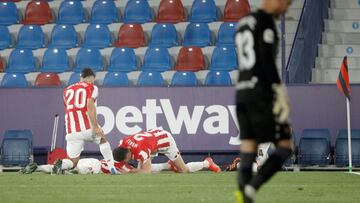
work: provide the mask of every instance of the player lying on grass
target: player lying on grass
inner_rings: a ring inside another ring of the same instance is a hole
[[[148,173],[170,169],[177,172],[182,173],[186,173],[199,171],[203,169],[208,169],[215,172],[220,172],[221,170],[219,166],[213,162],[213,160],[209,157],[201,162],[192,162],[185,164],[174,139],[170,133],[164,130],[156,129],[143,132],[139,133],[129,136],[123,138],[120,142],[119,147],[115,148],[113,151],[114,160],[120,162],[124,161],[127,162],[131,160],[136,160],[139,162],[138,169],[134,169],[129,172],[134,173]],[[156,156],[158,153],[163,154],[168,157],[170,161],[168,163],[158,164],[152,164],[152,158]]]
[[[70,173],[75,174],[80,174],[84,175],[89,174],[99,174],[103,173],[108,174],[110,173],[110,170],[106,161],[104,160],[100,160],[93,158],[86,158],[78,160],[78,163],[75,168],[69,171]],[[44,165],[38,165],[35,163],[31,163],[19,171],[20,174],[30,174],[34,172],[36,172],[51,173],[54,165],[50,164]],[[129,171],[135,168],[131,165],[124,162],[115,162],[115,166],[116,170],[121,171]],[[64,169],[62,172],[65,173]]]

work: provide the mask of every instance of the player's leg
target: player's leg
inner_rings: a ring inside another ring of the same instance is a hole
[[[74,169],[79,174],[85,175],[90,174],[97,174],[101,173],[101,163],[98,159],[92,158],[87,158],[83,159],[80,159],[77,165]]]
[[[99,142],[99,148],[101,153],[104,158],[104,159],[107,163],[110,170],[111,174],[116,174],[118,173],[114,165],[114,160],[112,151],[111,147],[109,143],[105,138],[101,138]]]
[[[169,163],[160,163],[156,164],[152,163],[151,166],[151,172],[153,173],[157,173],[164,170],[170,170],[171,166],[170,167]]]

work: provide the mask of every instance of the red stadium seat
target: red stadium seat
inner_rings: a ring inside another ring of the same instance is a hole
[[[146,45],[144,32],[142,26],[139,24],[123,24],[120,28],[118,34],[118,38],[114,45],[117,47],[121,47],[138,48]]]
[[[35,82],[35,86],[40,87],[59,87],[61,86],[61,82],[59,76],[55,73],[40,73],[36,78]]]
[[[185,13],[183,5],[181,1],[182,0],[162,0],[160,3],[158,10],[157,18],[157,22],[162,23],[176,23],[181,22],[185,20]]]
[[[49,23],[52,19],[52,12],[49,5],[47,1],[44,1],[39,0],[35,1],[31,1],[27,4],[25,12],[25,17],[23,21],[23,24],[30,24],[37,25],[41,25]]]
[[[248,0],[227,0],[224,10],[224,21],[229,22],[236,22],[243,17],[249,14],[250,10],[250,6]]]
[[[180,71],[198,71],[204,69],[204,66],[205,62],[202,50],[198,47],[182,47],[179,52],[177,59],[175,70]]]

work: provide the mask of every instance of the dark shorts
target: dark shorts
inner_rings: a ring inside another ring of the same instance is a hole
[[[273,142],[275,143],[281,140],[290,139],[291,137],[291,129],[288,123],[284,124],[280,124],[275,120],[275,116],[272,111],[273,107],[273,102],[259,102],[237,103],[237,115],[240,128],[240,140],[249,139],[255,140],[259,143],[268,142]]]

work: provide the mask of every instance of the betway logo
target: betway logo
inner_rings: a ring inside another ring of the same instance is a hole
[[[180,106],[176,113],[173,108],[169,99],[160,99],[160,105],[157,105],[157,99],[147,99],[144,106],[140,109],[134,106],[125,106],[118,110],[115,116],[113,112],[109,107],[103,106],[99,106],[97,109],[98,114],[103,116],[105,118],[105,122],[103,126],[104,133],[107,134],[111,132],[115,126],[123,134],[133,134],[143,131],[139,124],[145,123],[146,129],[158,128],[162,128],[161,124],[157,122],[158,115],[163,115],[168,125],[169,129],[172,134],[180,134],[183,125],[185,128],[187,134],[196,134],[200,126],[203,128],[204,132],[211,135],[216,134],[229,134],[230,118],[235,124],[238,129],[238,125],[236,115],[236,109],[235,105],[230,105],[226,106],[218,105],[204,106],[202,105],[196,106],[195,105],[191,113],[187,106]],[[237,134],[235,137],[231,137],[229,143],[235,145],[239,144]],[[204,122],[200,123],[203,116],[206,116]]]

